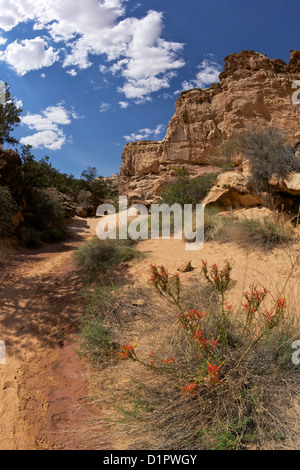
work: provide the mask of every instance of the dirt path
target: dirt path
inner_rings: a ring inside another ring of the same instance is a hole
[[[12,256],[3,271],[0,289],[0,340],[4,341],[6,346],[6,364],[0,365],[0,449],[75,448],[79,446],[67,433],[68,428],[89,411],[84,406],[84,398],[87,392],[83,374],[83,366],[78,357],[72,338],[81,310],[79,293],[82,285],[82,281],[75,268],[73,260],[73,250],[85,240],[95,234],[96,219],[84,219],[75,218],[71,228],[74,236],[67,242],[48,246],[39,250],[18,252]]]

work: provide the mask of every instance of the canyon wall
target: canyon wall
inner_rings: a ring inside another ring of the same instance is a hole
[[[158,194],[150,188],[156,187],[160,188],[160,180],[167,181],[172,177],[171,170],[173,166],[186,166],[196,175],[209,171],[214,171],[213,165],[222,164],[224,159],[216,150],[221,143],[227,141],[230,135],[253,126],[273,126],[286,131],[294,142],[300,141],[300,105],[295,105],[292,101],[292,95],[296,90],[292,88],[293,81],[300,80],[300,50],[292,51],[289,64],[279,59],[270,59],[265,55],[252,51],[231,54],[225,58],[225,66],[220,75],[220,82],[205,89],[193,89],[181,93],[175,105],[175,112],[169,124],[165,138],[161,142],[145,141],[127,143],[123,151],[119,182],[119,190],[121,194],[132,194],[137,199],[153,199]],[[239,163],[240,159],[236,157],[235,164]]]

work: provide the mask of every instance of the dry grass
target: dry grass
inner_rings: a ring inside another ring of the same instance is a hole
[[[168,373],[157,371],[132,361],[120,362],[116,354],[112,354],[109,361],[90,370],[90,380],[93,384],[93,393],[90,401],[101,406],[102,419],[91,420],[88,428],[84,432],[87,443],[96,449],[104,445],[100,437],[105,429],[110,441],[110,449],[158,449],[162,450],[199,449],[294,449],[299,447],[299,424],[291,409],[300,394],[296,368],[291,363],[291,341],[300,335],[298,296],[299,253],[288,246],[281,252],[290,260],[291,268],[283,285],[272,287],[274,297],[286,293],[289,308],[286,318],[277,332],[273,331],[262,345],[237,369],[231,367],[239,354],[233,349],[224,366],[224,382],[215,386],[202,385],[196,395],[186,396],[179,387],[185,385],[185,380],[194,377],[197,361],[195,353],[177,323],[177,313],[171,305],[148,289],[136,290],[107,291],[104,300],[101,293],[101,302],[93,303],[93,314],[98,311],[118,345],[137,343],[137,355],[147,363],[151,349],[158,358],[176,357],[176,369]],[[195,307],[213,311],[219,308],[219,298],[198,277],[184,289],[183,301],[187,309]],[[233,320],[241,314],[237,307],[233,312]],[[214,324],[207,324],[208,331],[214,328]]]

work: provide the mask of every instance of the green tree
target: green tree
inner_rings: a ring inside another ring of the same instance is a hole
[[[30,193],[33,188],[45,188],[51,186],[51,181],[52,173],[51,175],[52,166],[49,162],[49,157],[46,157],[37,162],[31,152],[32,147],[28,145],[21,145],[21,149],[20,156],[22,163],[20,170],[24,183],[25,188],[27,193]]]
[[[96,167],[88,166],[86,170],[82,171],[81,176],[84,179],[88,182],[94,181],[97,176],[97,169]]]
[[[20,121],[20,116],[22,109],[17,106],[15,102],[15,98],[12,98],[10,92],[10,87],[5,83],[0,81],[0,145],[3,146],[5,142],[9,144],[14,144],[18,143],[17,139],[11,136],[11,133]]]

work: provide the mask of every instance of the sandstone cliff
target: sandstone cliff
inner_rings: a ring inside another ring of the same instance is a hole
[[[244,51],[230,55],[225,58],[225,67],[220,76],[220,82],[206,89],[195,89],[181,93],[175,105],[175,112],[169,124],[165,139],[160,142],[144,141],[128,143],[124,148],[119,181],[119,192],[140,199],[153,199],[158,193],[152,190],[153,186],[158,185],[163,174],[164,181],[169,179],[172,165],[187,165],[198,174],[200,165],[206,165],[222,163],[222,157],[218,156],[215,149],[233,133],[254,126],[274,126],[288,132],[295,142],[300,140],[300,105],[292,104],[292,95],[295,90],[291,87],[294,80],[300,79],[300,51],[291,51],[289,64],[279,59],[270,59],[265,55],[252,51]],[[151,182],[146,182],[150,175]],[[239,163],[238,158],[234,163]]]

